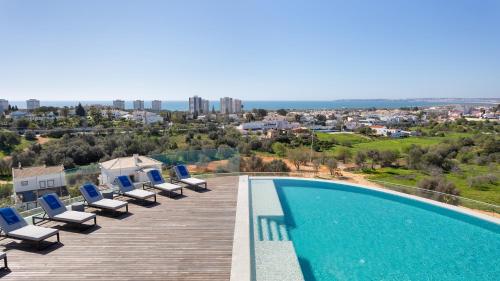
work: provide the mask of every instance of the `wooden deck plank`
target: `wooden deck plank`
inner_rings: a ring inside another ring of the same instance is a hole
[[[99,228],[82,233],[66,231],[68,227],[61,230],[61,240],[64,246],[48,248],[39,252],[33,250],[28,244],[9,239],[0,240],[0,247],[6,247],[11,272],[0,271],[2,280],[129,280],[229,280],[237,191],[237,177],[208,179],[210,191],[201,192],[185,189],[185,197],[177,200],[158,195],[158,205],[150,207],[138,205],[129,200],[130,216],[114,218],[98,215]],[[50,222],[45,226],[56,226],[61,224]]]

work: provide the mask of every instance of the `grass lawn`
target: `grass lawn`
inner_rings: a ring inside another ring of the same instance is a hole
[[[343,144],[348,142],[352,144],[364,143],[372,141],[372,139],[371,138],[360,134],[352,133],[333,133],[335,134],[325,133],[320,132],[316,134],[319,140],[325,141],[334,140],[339,143]]]
[[[484,202],[500,205],[500,185],[487,184],[479,188],[475,187],[469,187],[467,180],[468,177],[491,173],[488,167],[475,165],[460,165],[460,172],[456,173],[449,173],[444,175],[449,181],[453,182],[460,191],[460,196]],[[375,171],[367,172],[369,179],[384,181],[394,183],[412,186],[417,186],[418,181],[429,176],[418,170],[409,170],[402,168],[382,168]]]
[[[398,139],[388,138],[378,139],[370,142],[360,143],[353,145],[354,151],[375,149],[382,150],[398,150],[401,152],[412,145],[428,146],[440,143],[446,139],[448,139],[444,137],[410,137]]]
[[[469,133],[447,133],[445,137],[410,137],[397,139],[385,137],[368,137],[360,134],[352,133],[338,133],[334,134],[324,133],[317,133],[318,139],[326,141],[329,140],[335,140],[342,146],[346,146],[351,149],[352,152],[356,152],[362,150],[366,151],[371,149],[384,150],[398,150],[401,152],[412,145],[427,146],[434,145],[449,139],[457,139],[460,137],[467,137],[472,135]]]
[[[370,141],[365,138],[365,142],[360,142],[353,144],[352,149],[354,153],[361,150],[368,150],[372,149],[383,150],[398,150],[401,152],[412,145],[427,146],[433,145],[437,144],[446,140],[454,139],[458,139],[460,137],[464,137],[471,136],[471,134],[465,133],[450,133],[443,137],[410,137],[397,139],[384,137],[385,138],[375,138]]]

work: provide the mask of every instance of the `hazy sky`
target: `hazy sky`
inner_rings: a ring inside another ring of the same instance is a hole
[[[443,0],[357,1],[351,0],[301,1],[283,0],[242,1],[188,0],[176,1],[74,0],[46,1],[0,0],[0,99],[21,100],[34,97],[44,100],[83,100],[136,99],[181,100],[195,94],[211,99],[229,95],[248,100],[317,100],[347,98],[471,97],[500,97],[500,0]]]

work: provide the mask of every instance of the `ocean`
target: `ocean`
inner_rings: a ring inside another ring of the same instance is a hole
[[[378,108],[392,108],[434,106],[448,104],[470,104],[472,101],[462,100],[434,100],[405,99],[399,100],[377,99],[361,99],[357,100],[340,100],[318,101],[288,101],[284,100],[268,101],[243,101],[244,110],[250,110],[256,108],[260,108],[268,110],[286,109],[293,110],[341,109],[344,108],[349,109],[360,108],[360,109],[373,107]],[[113,105],[111,100],[92,101],[47,101],[41,100],[41,106],[69,107],[78,105],[79,102],[83,105],[94,105],[96,104],[108,106]],[[183,111],[188,110],[188,101],[162,101],[162,110]],[[15,105],[21,109],[26,108],[26,101],[9,101],[9,104],[13,106]],[[219,101],[210,101],[210,109],[213,105],[216,110],[219,110]],[[125,105],[126,109],[133,109],[133,101],[125,101]],[[145,100],[145,108],[151,108],[151,100]],[[492,101],[475,101],[474,104],[484,104]]]

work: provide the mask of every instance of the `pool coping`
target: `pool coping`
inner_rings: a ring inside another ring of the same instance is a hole
[[[500,218],[490,216],[465,208],[444,203],[429,199],[391,190],[336,180],[331,180],[310,178],[292,177],[268,176],[254,176],[250,177],[246,175],[239,178],[238,195],[236,211],[235,226],[233,244],[233,249],[231,273],[230,281],[252,281],[251,277],[250,234],[249,199],[249,181],[252,179],[288,179],[320,182],[341,184],[384,193],[405,198],[429,204],[483,220],[500,225]]]
[[[235,224],[233,241],[231,270],[230,281],[251,281],[251,270],[250,237],[250,228],[249,205],[249,176],[245,175],[239,177],[238,191],[237,200],[235,220]]]

